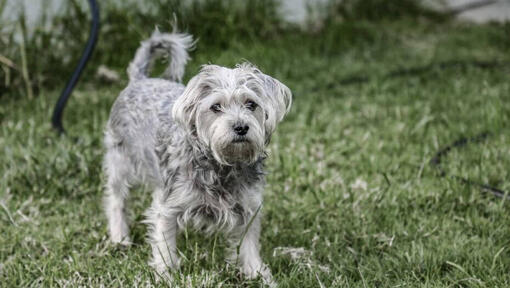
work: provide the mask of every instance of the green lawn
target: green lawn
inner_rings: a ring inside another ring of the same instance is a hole
[[[510,30],[508,25],[427,24],[402,21],[395,23],[362,23],[321,34],[290,33],[269,41],[237,43],[224,50],[202,48],[195,52],[186,79],[197,72],[199,65],[208,62],[229,66],[246,59],[288,85],[294,93],[294,105],[287,119],[281,124],[270,145],[269,172],[263,212],[262,253],[280,287],[510,287],[510,204],[452,179],[438,177],[428,163],[437,150],[462,136],[472,136],[488,130],[492,133],[485,141],[452,151],[445,159],[444,168],[450,174],[466,177],[510,191],[510,136],[508,126],[510,115]],[[59,91],[44,91],[33,101],[14,94],[0,98],[0,287],[37,286],[143,287],[155,283],[150,269],[146,265],[150,252],[141,215],[150,202],[150,191],[138,188],[131,197],[133,246],[126,249],[113,246],[108,240],[105,219],[101,209],[102,185],[102,132],[110,107],[123,85],[81,84],[70,101],[65,117],[68,136],[58,138],[50,128],[49,119]],[[179,237],[179,248],[185,258],[176,279],[184,286],[259,287],[260,281],[243,282],[234,269],[223,262],[224,241],[220,235],[206,240],[189,230]],[[400,69],[430,65],[430,69],[417,73],[387,77],[388,73]],[[304,248],[292,258],[286,248]],[[477,62],[495,62],[501,65],[481,65]]]

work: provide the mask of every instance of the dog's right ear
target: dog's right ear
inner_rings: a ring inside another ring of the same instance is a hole
[[[262,103],[260,103],[265,112],[265,131],[266,143],[268,143],[272,134],[275,130],[278,123],[282,121],[284,117],[290,110],[292,103],[292,94],[290,89],[285,85],[276,79],[263,73],[252,64],[246,62],[238,65],[237,68],[244,72],[244,79],[248,79],[245,85],[246,85],[256,93],[261,99]]]
[[[172,116],[175,122],[179,123],[192,131],[195,129],[195,123],[198,103],[210,93],[217,81],[214,76],[216,71],[222,67],[215,65],[204,65],[199,73],[189,81],[182,95],[179,96],[173,106],[172,111]]]

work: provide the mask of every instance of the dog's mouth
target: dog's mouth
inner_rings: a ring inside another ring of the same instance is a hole
[[[230,138],[228,142],[224,143],[221,148],[217,151],[217,155],[220,159],[220,162],[233,164],[234,163],[251,163],[256,160],[259,151],[255,141],[245,136],[237,135],[231,138]]]
[[[245,137],[237,137],[233,139],[232,143],[247,143],[250,141]]]

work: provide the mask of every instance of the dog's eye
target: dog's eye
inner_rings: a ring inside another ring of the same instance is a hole
[[[246,108],[252,111],[255,111],[258,105],[253,101],[249,100],[245,103]]]
[[[219,112],[221,112],[221,105],[217,103],[217,104],[212,105],[210,108],[210,110],[211,110],[216,113]]]

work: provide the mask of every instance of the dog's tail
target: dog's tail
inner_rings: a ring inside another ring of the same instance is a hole
[[[191,34],[173,32],[171,33],[162,33],[156,28],[150,38],[141,42],[141,45],[136,52],[134,59],[130,64],[127,70],[130,82],[147,78],[150,72],[153,60],[158,56],[169,57],[171,58],[170,62],[163,75],[162,78],[174,81],[180,82],[184,73],[185,65],[189,59],[188,50],[192,49],[195,43]]]

